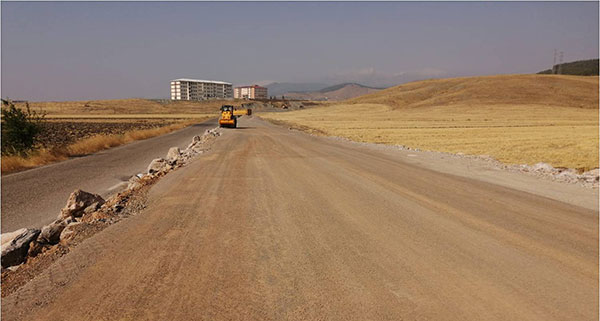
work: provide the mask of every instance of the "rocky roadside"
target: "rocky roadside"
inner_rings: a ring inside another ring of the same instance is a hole
[[[443,156],[470,160],[485,163],[487,168],[501,170],[535,176],[540,178],[567,184],[576,184],[587,188],[596,189],[599,187],[600,172],[599,168],[580,173],[577,170],[569,168],[557,168],[547,163],[541,162],[532,165],[524,164],[506,164],[499,161],[488,155],[469,155],[461,153],[450,153],[431,151],[423,151],[416,148],[412,148],[400,145],[388,145],[354,142],[342,137],[330,137],[333,139],[347,141],[356,144],[368,145],[372,146],[375,145],[380,148],[402,150],[416,152],[426,152],[436,154]]]
[[[219,128],[208,130],[201,136],[195,136],[186,149],[180,150],[177,146],[170,149],[165,158],[154,159],[149,165],[146,173],[140,173],[130,178],[127,188],[123,191],[105,200],[98,195],[79,190],[72,193],[55,221],[38,229],[21,229],[1,235],[1,281],[2,297],[9,295],[32,279],[56,260],[67,253],[75,246],[96,233],[113,224],[132,215],[139,214],[146,206],[147,195],[152,185],[169,172],[186,165],[199,155],[209,150],[216,138],[221,135]]]

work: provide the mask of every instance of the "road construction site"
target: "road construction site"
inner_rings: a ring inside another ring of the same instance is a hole
[[[495,172],[468,164],[448,164],[448,160],[413,151],[387,150],[314,136],[265,122],[257,117],[242,116],[235,129],[223,128],[209,151],[164,176],[151,189],[144,209],[90,237],[2,300],[2,320],[162,320],[314,320],[598,320],[598,190],[509,173]]]

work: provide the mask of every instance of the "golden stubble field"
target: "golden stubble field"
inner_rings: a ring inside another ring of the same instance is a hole
[[[29,102],[30,107],[35,110],[43,110],[51,117],[76,118],[147,118],[187,118],[191,115],[217,115],[222,104],[239,104],[241,102],[226,100],[198,101],[200,102],[190,101],[152,100],[148,99],[133,98],[131,99],[97,100],[87,101],[45,102]],[[16,106],[25,106],[22,102]]]
[[[565,167],[586,170],[598,167],[598,77],[587,77],[544,75],[509,75],[503,76],[475,77],[421,81],[398,86],[373,94],[318,108],[282,113],[263,113],[260,117],[313,128],[327,135],[345,137],[356,141],[407,146],[427,150],[476,155],[489,155],[504,163],[527,164],[546,162],[556,167]]]

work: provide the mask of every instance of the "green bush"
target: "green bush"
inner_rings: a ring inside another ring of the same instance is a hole
[[[34,148],[36,141],[36,136],[41,132],[45,115],[44,113],[38,113],[30,109],[29,104],[27,104],[25,109],[18,108],[9,100],[2,99],[2,106],[1,113],[2,117],[1,124],[1,155],[24,155],[29,151]]]

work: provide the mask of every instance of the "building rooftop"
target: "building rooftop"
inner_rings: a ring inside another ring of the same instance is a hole
[[[178,81],[195,82],[212,83],[219,84],[232,85],[231,83],[220,81],[207,80],[191,79],[185,78],[182,78],[178,79],[171,80],[172,82],[174,81]]]
[[[262,86],[256,85],[251,85],[249,86],[240,86],[235,88],[267,88]]]

